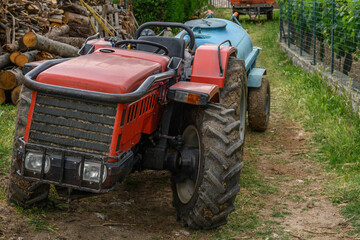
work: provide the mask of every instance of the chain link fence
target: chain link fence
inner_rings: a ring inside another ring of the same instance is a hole
[[[213,5],[216,8],[232,8],[232,5],[230,1],[228,0],[209,0],[209,4]]]
[[[311,59],[314,65],[321,63],[325,65],[332,73],[336,70],[350,77],[354,80],[360,83],[360,64],[359,60],[360,52],[360,3],[356,0],[285,0],[280,3],[280,40],[286,42],[289,48],[296,49],[300,55]]]

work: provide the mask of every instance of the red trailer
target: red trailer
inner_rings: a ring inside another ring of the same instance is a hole
[[[231,2],[233,6],[233,12],[237,12],[241,15],[249,15],[251,19],[255,19],[257,16],[264,15],[266,14],[268,20],[272,20],[273,18],[273,9],[275,4],[275,0],[231,0]]]

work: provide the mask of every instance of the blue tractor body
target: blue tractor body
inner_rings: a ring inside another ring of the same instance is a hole
[[[215,18],[209,18],[205,19],[194,20],[184,23],[191,27],[195,35],[196,48],[204,44],[214,44],[218,45],[229,39],[232,46],[237,47],[237,58],[244,60],[248,78],[248,87],[261,87],[262,77],[265,73],[265,69],[260,68],[256,68],[257,58],[261,49],[253,45],[250,37],[244,28],[237,22],[233,22],[228,20]],[[189,39],[185,31],[181,31],[176,37],[180,38]]]

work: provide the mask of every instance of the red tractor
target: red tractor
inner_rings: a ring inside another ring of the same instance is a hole
[[[276,3],[276,1],[274,0],[230,0],[233,6],[233,12],[238,12],[238,14],[243,15],[249,15],[250,19],[256,19],[258,16],[260,21],[260,15],[265,15],[267,16],[267,20],[273,20],[273,10]]]
[[[54,185],[59,194],[70,199],[96,193],[104,193],[114,189],[130,172],[147,169],[172,171],[173,203],[177,212],[177,217],[185,227],[208,229],[217,227],[226,223],[228,214],[234,210],[234,200],[240,189],[239,184],[240,171],[243,166],[242,159],[246,121],[247,77],[244,62],[236,57],[237,49],[231,46],[208,44],[198,47],[194,55],[195,37],[192,30],[184,24],[152,22],[143,25],[138,29],[135,40],[113,40],[93,39],[86,42],[81,50],[82,55],[76,58],[45,61],[27,74],[18,109],[8,196],[9,202],[26,206],[42,203],[47,199],[50,184]],[[189,36],[189,40],[159,36],[143,36],[148,27],[183,28]],[[190,66],[196,66],[197,78],[187,78],[186,72]],[[205,78],[212,83],[204,83]],[[207,77],[201,78],[201,72]]]

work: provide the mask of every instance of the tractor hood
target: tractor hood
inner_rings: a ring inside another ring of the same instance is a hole
[[[140,51],[128,50],[112,48],[104,48],[98,50],[92,54],[81,56],[59,64],[46,70],[37,76],[37,81],[42,83],[85,90],[117,94],[133,92],[149,76],[157,72],[164,72],[169,62],[169,57]]]

